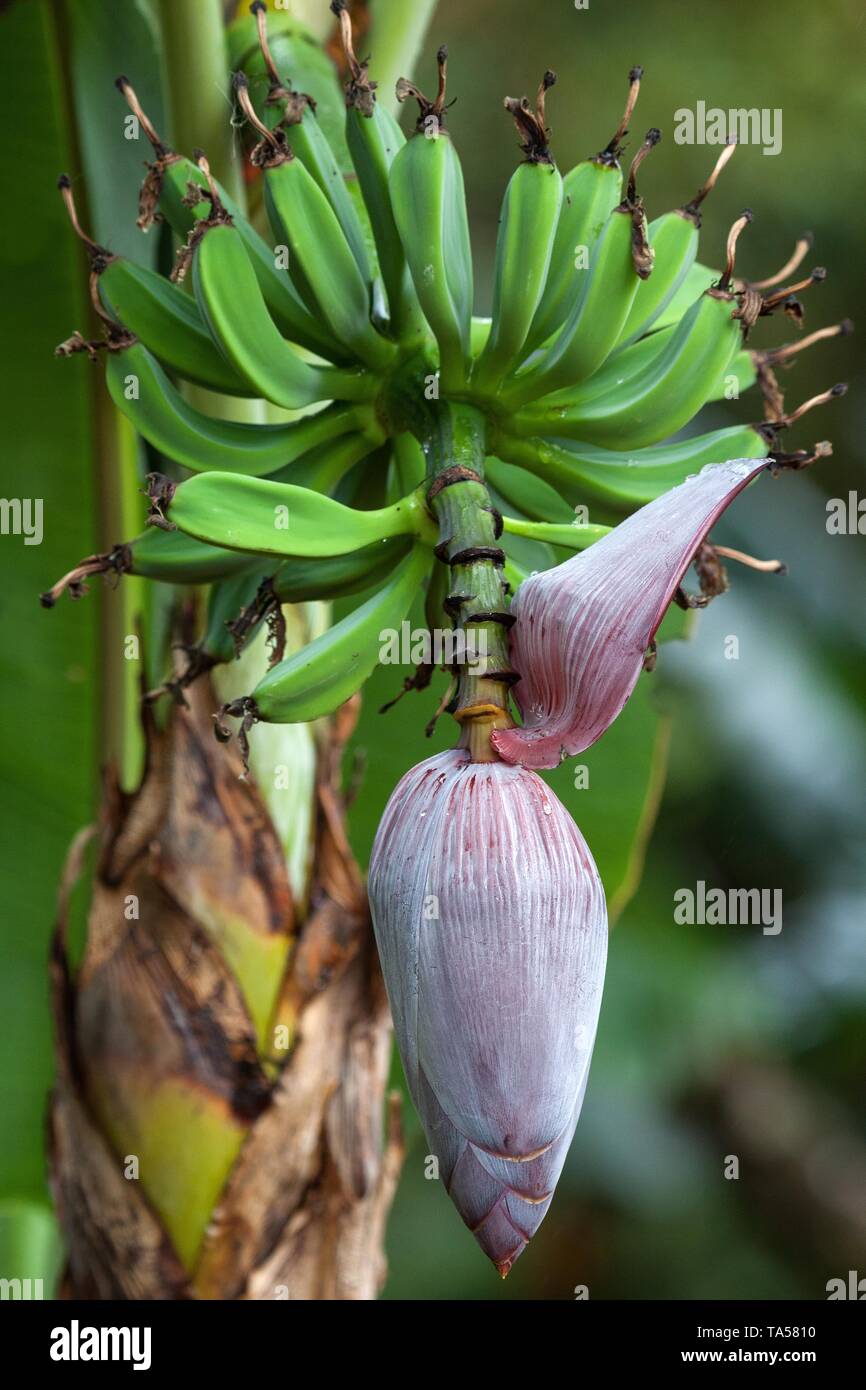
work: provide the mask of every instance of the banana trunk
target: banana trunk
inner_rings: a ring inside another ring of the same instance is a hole
[[[147,724],[147,770],[137,794],[125,797],[109,775],[100,825],[77,836],[67,866],[51,962],[59,1071],[50,1111],[50,1171],[69,1258],[61,1291],[78,1299],[371,1299],[384,1281],[383,1230],[399,1170],[401,1147],[395,1115],[386,1146],[381,1143],[390,1047],[390,1026],[359,874],[344,839],[337,772],[354,716],[347,708],[317,744],[314,853],[308,913],[297,913],[278,833],[257,788],[239,778],[240,764],[213,739],[211,712],[216,701],[206,679],[197,681],[162,731]],[[69,899],[90,839],[96,839],[97,866],[84,955],[74,967],[66,943]]]

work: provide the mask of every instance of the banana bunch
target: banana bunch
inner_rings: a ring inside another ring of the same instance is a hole
[[[753,324],[779,310],[801,323],[800,291],[824,278],[822,269],[787,285],[810,246],[806,238],[776,276],[750,283],[735,274],[736,247],[752,213],[734,220],[721,272],[697,261],[702,206],[735,150],[726,146],[704,184],[685,205],[648,221],[637,173],[662,136],[652,128],[639,143],[624,178],[621,162],[640,89],[643,69],[631,69],[623,118],[602,151],[562,175],[551,151],[546,105],[556,74],[545,72],[534,99],[506,97],[504,104],[518,131],[522,158],[504,193],[496,248],[491,318],[474,315],[472,258],[462,169],[448,126],[447,49],[439,48],[436,97],[401,78],[397,98],[418,102],[417,127],[409,139],[376,98],[376,83],[355,53],[347,6],[334,0],[345,56],[345,141],[334,147],[310,97],[294,89],[269,48],[265,6],[252,4],[258,35],[254,87],[240,71],[232,83],[269,226],[256,227],[215,178],[203,153],[177,154],[162,141],[125,76],[116,83],[154,150],[138,203],[139,227],[167,222],[179,248],[170,278],[114,254],[83,232],[68,177],[59,181],[71,222],[89,257],[91,297],[104,331],[98,342],[75,333],[57,352],[104,357],[110,396],[162,462],[150,481],[151,512],[142,535],[79,563],[42,597],[47,607],[65,590],[78,597],[94,574],[134,574],[172,585],[212,585],[193,672],[232,658],[265,619],[278,626],[281,604],[357,594],[356,609],[302,652],[276,662],[257,688],[227,710],[245,722],[313,720],[355,693],[374,668],[380,629],[399,625],[421,593],[429,623],[498,622],[529,568],[548,568],[558,552],[580,550],[608,532],[607,523],[642,506],[710,463],[767,456],[782,432],[841,386],[787,413],[773,369],[813,342],[851,329],[847,322],[766,353],[745,343]],[[707,405],[758,385],[764,397],[763,419],[672,440]],[[189,387],[265,403],[264,424],[208,414]],[[460,445],[443,421],[452,406],[473,415],[473,438]],[[462,513],[436,479],[462,466],[467,486]],[[775,457],[802,465],[830,449],[824,445]],[[597,522],[575,525],[573,508],[597,507]],[[343,178],[347,150],[357,178]],[[492,522],[477,521],[482,498]]]

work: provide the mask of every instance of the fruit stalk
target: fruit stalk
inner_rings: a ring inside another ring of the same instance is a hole
[[[499,543],[503,521],[491,502],[484,480],[485,426],[483,414],[472,406],[442,400],[430,403],[423,421],[416,422],[415,430],[427,459],[427,506],[438,524],[440,541],[435,554],[450,569],[450,583],[444,607],[458,629],[464,630],[470,659],[459,665],[454,715],[464,728],[460,745],[469,749],[475,761],[495,761],[488,739],[492,729],[511,727],[513,721],[508,712],[508,690],[516,678],[509,660],[508,631],[511,624],[502,572],[506,557]]]

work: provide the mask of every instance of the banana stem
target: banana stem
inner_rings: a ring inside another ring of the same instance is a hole
[[[503,520],[492,505],[483,477],[486,426],[483,414],[472,406],[443,400],[427,403],[429,409],[411,426],[427,458],[427,506],[439,525],[438,558],[450,568],[451,581],[444,607],[466,639],[459,666],[454,716],[463,727],[461,745],[467,747],[476,761],[496,761],[488,736],[494,728],[508,728],[513,722],[508,711],[508,692],[516,677],[511,666],[507,633],[512,620],[507,610],[501,572],[506,557],[498,544]]]

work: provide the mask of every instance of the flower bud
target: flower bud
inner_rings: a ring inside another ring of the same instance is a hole
[[[733,499],[771,460],[746,459],[705,466],[701,472],[645,505],[587,550],[553,569],[532,576],[521,585],[510,610],[517,620],[512,632],[512,661],[521,678],[513,691],[523,716],[523,727],[494,731],[490,740],[505,762],[546,769],[592,745],[618,716],[636,684],[647,649],[688,566],[713,524]]]
[[[600,1007],[606,957],[607,921],[602,884],[586,843],[565,808],[535,772],[499,763],[475,763],[462,748],[435,755],[406,773],[390,799],[377,834],[370,865],[369,894],[379,952],[408,1085],[451,1200],[504,1278],[544,1217],[573,1135],[584,1093]]]

